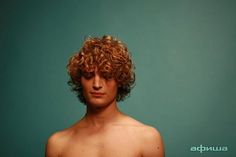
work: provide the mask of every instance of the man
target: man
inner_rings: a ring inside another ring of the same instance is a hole
[[[67,67],[70,78],[69,84],[77,95],[80,101],[84,103],[87,109],[84,117],[71,127],[59,132],[53,134],[48,140],[46,148],[46,157],[164,157],[164,150],[161,137],[158,131],[154,128],[143,124],[121,112],[118,108],[117,102],[123,100],[130,93],[135,81],[134,66],[127,48],[124,43],[109,36],[104,36],[101,38],[89,38],[85,41],[83,46],[80,51],[71,58]]]

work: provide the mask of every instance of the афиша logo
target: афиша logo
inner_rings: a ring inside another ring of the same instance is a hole
[[[228,147],[226,146],[203,146],[202,144],[199,146],[191,146],[190,151],[193,152],[201,152],[199,153],[208,152],[226,152],[228,151]]]

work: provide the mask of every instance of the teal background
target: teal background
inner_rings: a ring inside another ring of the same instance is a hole
[[[44,156],[45,145],[48,137],[54,132],[70,126],[83,116],[85,108],[70,91],[67,82],[68,78],[66,68],[69,57],[80,48],[85,37],[89,35],[100,36],[107,34],[113,35],[122,40],[128,45],[136,65],[136,86],[128,99],[120,104],[120,108],[126,113],[139,120],[155,127],[161,132],[165,145],[166,157],[193,157],[197,156],[212,157],[236,157],[236,127],[235,123],[236,115],[236,11],[236,0],[140,0],[135,1],[129,0],[100,0],[95,1],[87,0],[57,0],[53,1],[39,0],[6,0],[1,2],[0,17],[0,27],[1,33],[0,42],[1,94],[0,117],[1,121],[0,130],[0,157],[37,157]],[[200,144],[208,146],[228,146],[228,152],[206,152],[202,153],[189,151],[192,146],[200,146]]]

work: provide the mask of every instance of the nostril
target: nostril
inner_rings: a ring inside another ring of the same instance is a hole
[[[94,89],[97,90],[101,88],[101,85],[98,81],[94,81],[93,86]]]
[[[100,81],[102,81],[100,77],[96,72],[94,77],[93,84],[93,88],[96,90],[100,90],[98,89],[102,88],[102,82]]]
[[[101,89],[101,86],[93,86],[94,91],[95,90],[97,90]]]

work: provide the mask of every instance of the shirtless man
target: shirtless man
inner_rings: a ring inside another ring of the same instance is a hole
[[[80,101],[84,103],[87,109],[84,117],[71,127],[53,134],[48,140],[46,148],[46,157],[164,157],[164,149],[162,140],[160,134],[155,128],[145,125],[119,111],[117,102],[122,101],[130,93],[135,81],[134,66],[127,48],[124,43],[109,36],[104,36],[101,38],[88,38],[79,52],[74,55],[70,60],[68,66],[68,72],[71,78],[68,83],[76,93]]]

